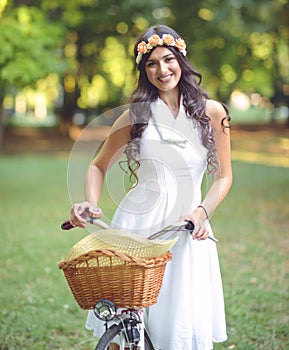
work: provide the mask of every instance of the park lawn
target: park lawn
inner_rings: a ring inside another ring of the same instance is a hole
[[[216,233],[220,237],[219,252],[226,302],[229,341],[227,345],[218,345],[215,349],[235,349],[246,350],[261,349],[280,350],[289,348],[289,266],[288,262],[289,244],[288,228],[289,220],[289,204],[288,169],[261,165],[234,162],[234,184],[231,192],[219,209],[213,221]]]
[[[67,216],[70,209],[66,180],[68,156],[48,155],[44,156],[0,156],[0,211],[1,242],[0,273],[1,288],[0,293],[0,349],[44,350],[49,349],[70,349],[85,350],[93,349],[94,342],[90,333],[83,328],[87,312],[80,309],[70,293],[62,272],[58,269],[57,264],[73,244],[85,236],[87,232],[80,229],[64,232],[60,230],[60,224]],[[216,350],[225,349],[254,350],[252,349],[276,350],[289,348],[289,286],[288,247],[289,199],[288,169],[233,161],[234,184],[228,197],[212,218],[215,233],[219,240],[218,246],[225,293],[229,341],[215,346]],[[103,199],[103,210],[111,215],[113,208],[109,204],[109,200]]]

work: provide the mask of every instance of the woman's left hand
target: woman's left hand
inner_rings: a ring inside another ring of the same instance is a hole
[[[193,239],[202,240],[204,240],[208,238],[209,234],[208,225],[208,221],[203,209],[201,208],[196,208],[193,212],[186,216],[182,218],[182,220],[189,221],[191,221],[194,225],[194,229],[192,233],[192,235]]]

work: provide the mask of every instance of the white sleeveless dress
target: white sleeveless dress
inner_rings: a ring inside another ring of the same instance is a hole
[[[202,180],[206,169],[207,151],[201,142],[199,130],[195,122],[186,116],[183,105],[181,100],[179,115],[175,118],[163,101],[159,98],[151,104],[152,117],[142,137],[139,158],[141,165],[138,172],[139,182],[137,186],[128,193],[119,206],[112,221],[112,227],[133,232],[147,237],[153,233],[168,225],[175,224],[184,216],[189,213],[200,204],[202,199],[201,188]],[[213,348],[213,342],[221,342],[227,340],[222,284],[217,252],[216,243],[208,239],[203,241],[193,240],[190,234],[171,232],[161,238],[166,239],[178,236],[178,241],[172,249],[173,260],[167,264],[163,283],[157,304],[145,309],[145,319],[146,327],[156,349],[167,350],[209,350]],[[94,331],[95,336],[100,336],[103,331],[103,325],[99,328],[99,323],[93,313],[89,311],[86,327]],[[213,234],[208,222],[211,236]]]

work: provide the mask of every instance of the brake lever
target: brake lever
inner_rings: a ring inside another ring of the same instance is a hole
[[[192,221],[186,220],[186,223],[181,225],[172,225],[168,226],[152,235],[147,238],[150,239],[155,239],[161,237],[164,233],[174,231],[189,231],[189,232],[191,235],[193,231],[195,227],[195,226]],[[209,236],[207,238],[217,243],[218,241],[215,237]]]

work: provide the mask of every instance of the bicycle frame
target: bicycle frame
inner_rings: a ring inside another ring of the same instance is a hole
[[[99,319],[104,322],[105,330],[96,347],[96,350],[101,350],[105,349],[108,344],[117,336],[119,336],[118,341],[120,350],[124,350],[127,349],[131,350],[142,349],[147,349],[145,346],[145,340],[151,344],[148,350],[154,350],[151,341],[148,336],[145,332],[143,320],[143,316],[144,312],[143,309],[139,309],[119,308],[111,319],[105,320],[98,308],[94,310],[95,316]],[[114,304],[108,300],[103,300],[107,305],[107,303]],[[102,303],[102,300],[97,303]]]

